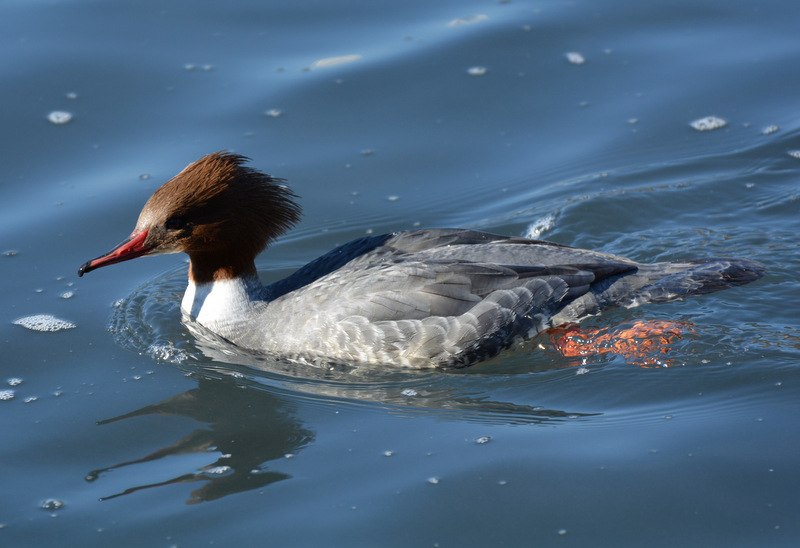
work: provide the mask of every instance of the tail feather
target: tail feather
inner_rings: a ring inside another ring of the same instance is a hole
[[[608,308],[621,306],[629,308],[649,303],[664,303],[682,299],[689,296],[700,295],[752,282],[762,277],[766,271],[763,266],[751,260],[732,258],[709,258],[667,263],[641,264],[635,272],[621,274],[596,284],[589,292],[569,303],[555,314],[551,322],[552,326],[579,321],[587,316],[595,315]]]
[[[732,287],[746,284],[763,277],[765,270],[763,266],[753,261],[745,259],[715,258],[686,261],[682,263],[670,263],[670,266],[685,267],[684,269],[664,276],[640,288],[631,295],[635,305],[647,303],[664,303],[682,299],[689,296],[701,295]],[[651,265],[656,268],[661,265]]]

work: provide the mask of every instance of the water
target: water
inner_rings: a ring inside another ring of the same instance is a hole
[[[797,24],[800,8],[794,2],[512,2],[113,2],[5,2],[0,9],[3,109],[0,239],[2,290],[0,405],[4,428],[0,542],[5,546],[192,546],[206,545],[351,546],[795,546],[800,538],[797,521],[800,324],[797,314],[800,216]],[[221,148],[251,156],[255,166],[287,179],[301,196],[306,217],[299,227],[258,259],[264,281],[275,280],[336,245],[365,234],[425,226],[464,226],[517,235],[532,232],[550,240],[650,261],[717,255],[744,256],[765,264],[769,274],[755,284],[682,302],[609,312],[587,324],[599,330],[664,319],[691,326],[655,367],[615,353],[564,358],[546,335],[487,363],[459,372],[341,369],[327,371],[260,360],[203,345],[180,322],[177,306],[187,265],[181,256],[160,257],[117,265],[77,279],[77,267],[127,237],[148,194],[189,162]],[[43,313],[78,326],[54,332],[32,331],[14,321]],[[712,115],[727,122],[722,128],[699,132],[689,124]]]

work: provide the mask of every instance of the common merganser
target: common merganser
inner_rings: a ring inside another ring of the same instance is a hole
[[[463,367],[495,355],[516,341],[531,338],[547,328],[580,320],[610,307],[672,301],[754,281],[764,274],[763,266],[746,259],[717,258],[644,264],[601,252],[578,249],[550,242],[461,229],[428,229],[362,237],[328,252],[284,279],[265,287],[259,281],[254,260],[258,253],[300,220],[301,211],[285,182],[246,166],[247,157],[220,151],[199,159],[155,191],[145,205],[130,237],[109,252],[80,266],[79,276],[94,269],[146,255],[185,252],[189,255],[188,285],[181,304],[184,316],[241,348],[283,359],[313,363],[389,364],[411,367]]]

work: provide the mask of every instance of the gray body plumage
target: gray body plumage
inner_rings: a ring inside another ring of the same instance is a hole
[[[463,367],[497,354],[517,340],[527,339],[554,325],[578,321],[612,306],[630,307],[652,302],[667,302],[754,281],[763,275],[763,267],[749,260],[717,258],[645,265],[616,256],[542,241],[455,229],[433,229],[368,237],[350,242],[313,261],[289,277],[265,288],[245,319],[219,333],[238,346],[288,359],[317,363],[366,363],[424,367]]]

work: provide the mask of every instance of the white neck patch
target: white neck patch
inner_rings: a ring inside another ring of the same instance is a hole
[[[219,335],[226,336],[234,329],[236,325],[247,321],[249,313],[256,303],[263,300],[263,287],[257,277],[237,278],[198,284],[190,280],[181,303],[182,311],[192,319]]]

